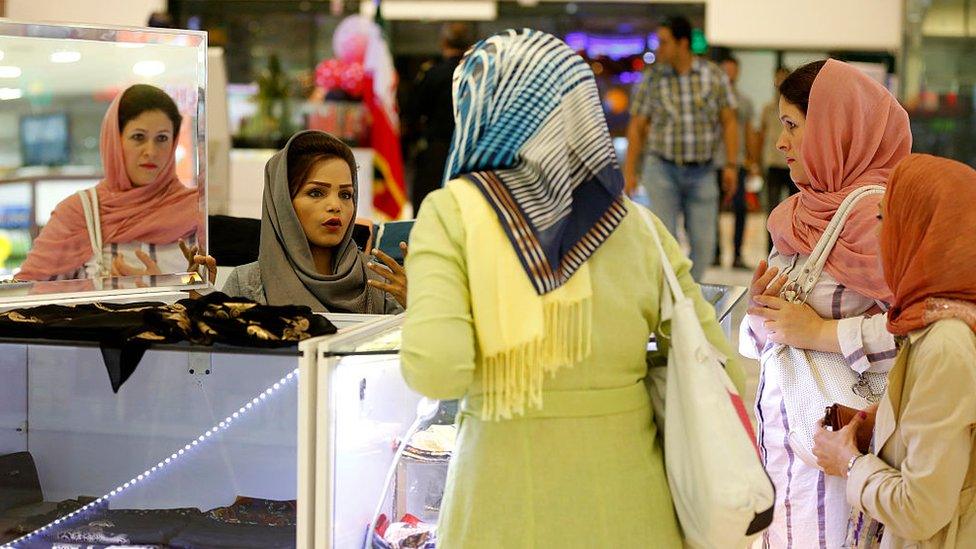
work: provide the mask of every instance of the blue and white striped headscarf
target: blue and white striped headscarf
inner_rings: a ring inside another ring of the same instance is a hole
[[[456,127],[446,171],[447,181],[462,175],[472,181],[491,204],[537,293],[541,296],[563,285],[611,234],[627,213],[622,196],[623,182],[602,109],[593,73],[585,61],[562,41],[544,32],[525,29],[505,31],[477,43],[465,56],[454,73],[453,89]]]

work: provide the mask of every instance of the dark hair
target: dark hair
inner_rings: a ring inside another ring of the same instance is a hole
[[[687,40],[690,48],[692,28],[688,19],[682,16],[674,16],[666,19],[660,26],[667,28],[670,30],[675,40],[679,41],[683,39]]]
[[[473,43],[471,28],[467,23],[459,22],[452,22],[443,24],[441,31],[441,38],[444,46],[455,50],[466,51]]]
[[[175,22],[170,14],[166,12],[153,12],[149,18],[146,26],[152,28],[167,28],[171,29],[176,28]]]
[[[820,71],[825,64],[827,60],[821,60],[805,64],[788,75],[779,86],[779,91],[782,97],[792,104],[798,107],[806,117],[811,90],[815,80]]]
[[[740,64],[739,60],[733,55],[728,55],[720,60],[721,63],[730,62],[737,66],[737,68]]]
[[[350,170],[354,185],[358,187],[356,163],[352,150],[339,139],[323,132],[310,131],[301,134],[294,138],[289,145],[287,159],[289,192],[292,199],[296,196],[311,172],[318,163],[326,160],[338,158],[346,162]]]
[[[179,134],[182,118],[174,101],[166,92],[154,86],[143,84],[137,84],[130,87],[123,92],[118,109],[119,129],[121,133],[128,122],[145,112],[157,110],[163,112],[173,123],[173,140]]]

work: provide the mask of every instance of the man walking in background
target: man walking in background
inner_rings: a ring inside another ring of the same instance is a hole
[[[738,126],[735,113],[736,100],[727,76],[717,65],[694,56],[690,48],[691,26],[685,17],[674,17],[658,28],[657,62],[647,70],[634,94],[630,122],[627,129],[628,147],[624,167],[625,189],[631,195],[637,188],[639,167],[643,166],[640,180],[649,194],[652,209],[670,231],[676,235],[678,213],[683,213],[686,231],[691,244],[692,275],[699,282],[714,253],[720,193],[714,184],[713,155],[719,140],[724,143],[727,158],[733,159],[722,168],[724,195],[731,198],[737,187]]]
[[[730,162],[722,146],[717,146],[715,155],[718,178],[717,188],[722,189],[723,168],[734,162],[737,167],[737,187],[731,199],[731,205],[734,216],[734,230],[733,241],[734,251],[733,268],[751,270],[742,259],[742,251],[747,213],[745,181],[747,174],[759,175],[756,145],[755,127],[753,123],[754,109],[752,101],[737,88],[740,67],[738,61],[733,55],[721,60],[721,67],[728,77],[736,98],[737,106],[737,121],[740,132],[739,137],[739,152]],[[721,232],[717,227],[715,253],[713,266],[721,267]]]

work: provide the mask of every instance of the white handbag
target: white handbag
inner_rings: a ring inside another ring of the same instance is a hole
[[[662,412],[656,408],[656,419],[663,422],[665,463],[672,498],[687,546],[695,548],[722,548],[747,547],[755,537],[772,522],[774,489],[760,461],[753,431],[742,400],[724,369],[720,353],[709,343],[697,316],[693,300],[685,296],[664,251],[651,214],[645,208],[639,208],[652,233],[664,270],[665,290],[662,296],[662,320],[670,320],[671,332]],[[652,392],[652,401],[658,408],[662,403]],[[657,372],[651,372],[652,384]]]
[[[828,405],[838,403],[857,409],[863,409],[879,399],[886,387],[887,377],[885,373],[858,373],[851,369],[841,354],[808,350],[777,344],[770,348],[763,357],[767,368],[779,369],[783,397],[790,428],[788,435],[790,447],[803,462],[812,467],[820,469],[812,452],[814,435]],[[852,192],[840,206],[797,277],[789,282],[780,293],[784,300],[803,304],[819,280],[827,260],[855,203],[865,196],[885,193],[883,186],[864,186]]]

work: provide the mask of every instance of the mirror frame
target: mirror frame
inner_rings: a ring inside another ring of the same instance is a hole
[[[209,241],[207,183],[206,95],[207,90],[208,34],[204,31],[46,22],[31,22],[0,18],[0,36],[14,37],[93,41],[115,43],[154,44],[191,47],[197,50],[196,86],[197,90],[196,124],[190,131],[195,131],[195,180],[203,195],[201,201],[201,224],[198,233],[203,253],[209,253]],[[140,277],[109,277],[98,279],[102,284],[93,283],[95,289],[80,291],[60,291],[55,287],[72,281],[44,281],[11,283],[11,292],[4,292],[5,283],[0,283],[0,310],[44,303],[82,303],[94,301],[110,301],[118,299],[126,301],[151,299],[157,294],[172,294],[211,287],[207,280],[189,273],[169,273],[158,276],[167,280],[158,286],[111,289],[98,289],[99,286],[112,287],[112,281],[133,282]],[[41,291],[31,292],[18,291],[14,288],[26,290],[26,284]],[[44,291],[46,283],[52,285],[49,292]],[[94,279],[76,279],[81,281]]]

